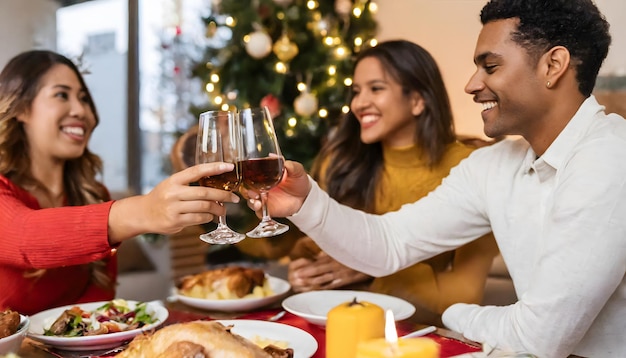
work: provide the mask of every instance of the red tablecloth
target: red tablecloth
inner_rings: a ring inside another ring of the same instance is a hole
[[[300,317],[287,312],[278,322],[299,328],[311,334],[318,341],[318,349],[312,358],[325,358],[325,329],[320,326],[312,324]],[[426,336],[440,344],[441,350],[441,357],[444,358],[462,354],[480,351],[478,348],[460,341],[435,334],[430,334]],[[169,309],[169,317],[165,325],[196,320],[209,319],[213,319],[205,314],[194,313]],[[277,309],[272,309],[263,311],[246,314],[237,318],[242,319],[253,319],[266,320],[281,310]],[[398,335],[403,335],[413,331],[413,324],[402,321],[397,323]]]

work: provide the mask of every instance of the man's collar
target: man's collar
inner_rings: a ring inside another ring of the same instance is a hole
[[[539,159],[531,147],[529,147],[524,163],[527,172],[533,169],[537,171],[546,164],[555,170],[559,170],[567,159],[570,153],[587,131],[591,125],[597,113],[603,111],[604,107],[599,104],[594,96],[592,95],[582,103],[578,110],[565,127]]]
[[[582,138],[588,130],[594,120],[597,113],[603,111],[604,107],[599,104],[594,96],[592,95],[584,101],[575,114],[565,127],[553,142],[547,149],[541,157],[549,165],[558,170],[560,169],[569,156],[569,154]]]

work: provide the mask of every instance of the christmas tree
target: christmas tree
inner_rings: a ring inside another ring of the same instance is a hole
[[[373,16],[376,10],[376,3],[371,0],[214,0],[211,15],[204,19],[208,43],[203,60],[194,67],[193,75],[202,80],[210,100],[206,107],[191,109],[196,114],[208,110],[235,110],[248,107],[268,106],[273,116],[283,155],[288,159],[300,161],[308,167],[319,150],[324,133],[348,110],[349,91],[354,57],[363,47],[375,45],[376,23]]]

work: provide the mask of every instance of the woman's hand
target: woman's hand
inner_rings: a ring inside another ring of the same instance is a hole
[[[352,269],[343,265],[323,252],[321,252],[315,259],[301,258],[290,262],[288,269],[288,280],[295,292],[302,292],[316,290],[328,290],[367,280],[370,276]]]
[[[292,215],[298,212],[307,196],[311,188],[308,176],[304,168],[300,163],[292,161],[285,161],[285,172],[283,178],[279,184],[270,191],[267,203],[269,212],[276,217],[284,217]],[[258,217],[262,217],[261,204],[258,193],[251,190],[241,192],[248,200],[248,206],[255,211]]]
[[[217,202],[239,202],[239,197],[235,194],[223,190],[199,186],[190,186],[189,184],[197,181],[203,177],[219,174],[233,170],[235,165],[228,163],[209,163],[193,166],[172,175],[160,183],[147,194],[118,200],[113,205],[109,214],[109,241],[113,244],[134,236],[149,232],[153,233],[170,234],[178,232],[185,227],[209,222],[216,216],[225,214],[225,208]]]

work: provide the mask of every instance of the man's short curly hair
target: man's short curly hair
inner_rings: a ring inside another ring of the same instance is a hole
[[[609,32],[609,25],[592,0],[490,0],[482,9],[480,16],[483,25],[496,20],[515,18],[519,19],[518,30],[511,35],[513,40],[528,51],[530,55],[537,58],[555,46],[562,46],[568,49],[577,73],[577,79],[579,83],[579,91],[585,96],[589,96],[593,90],[599,70],[608,53],[611,40]]]

